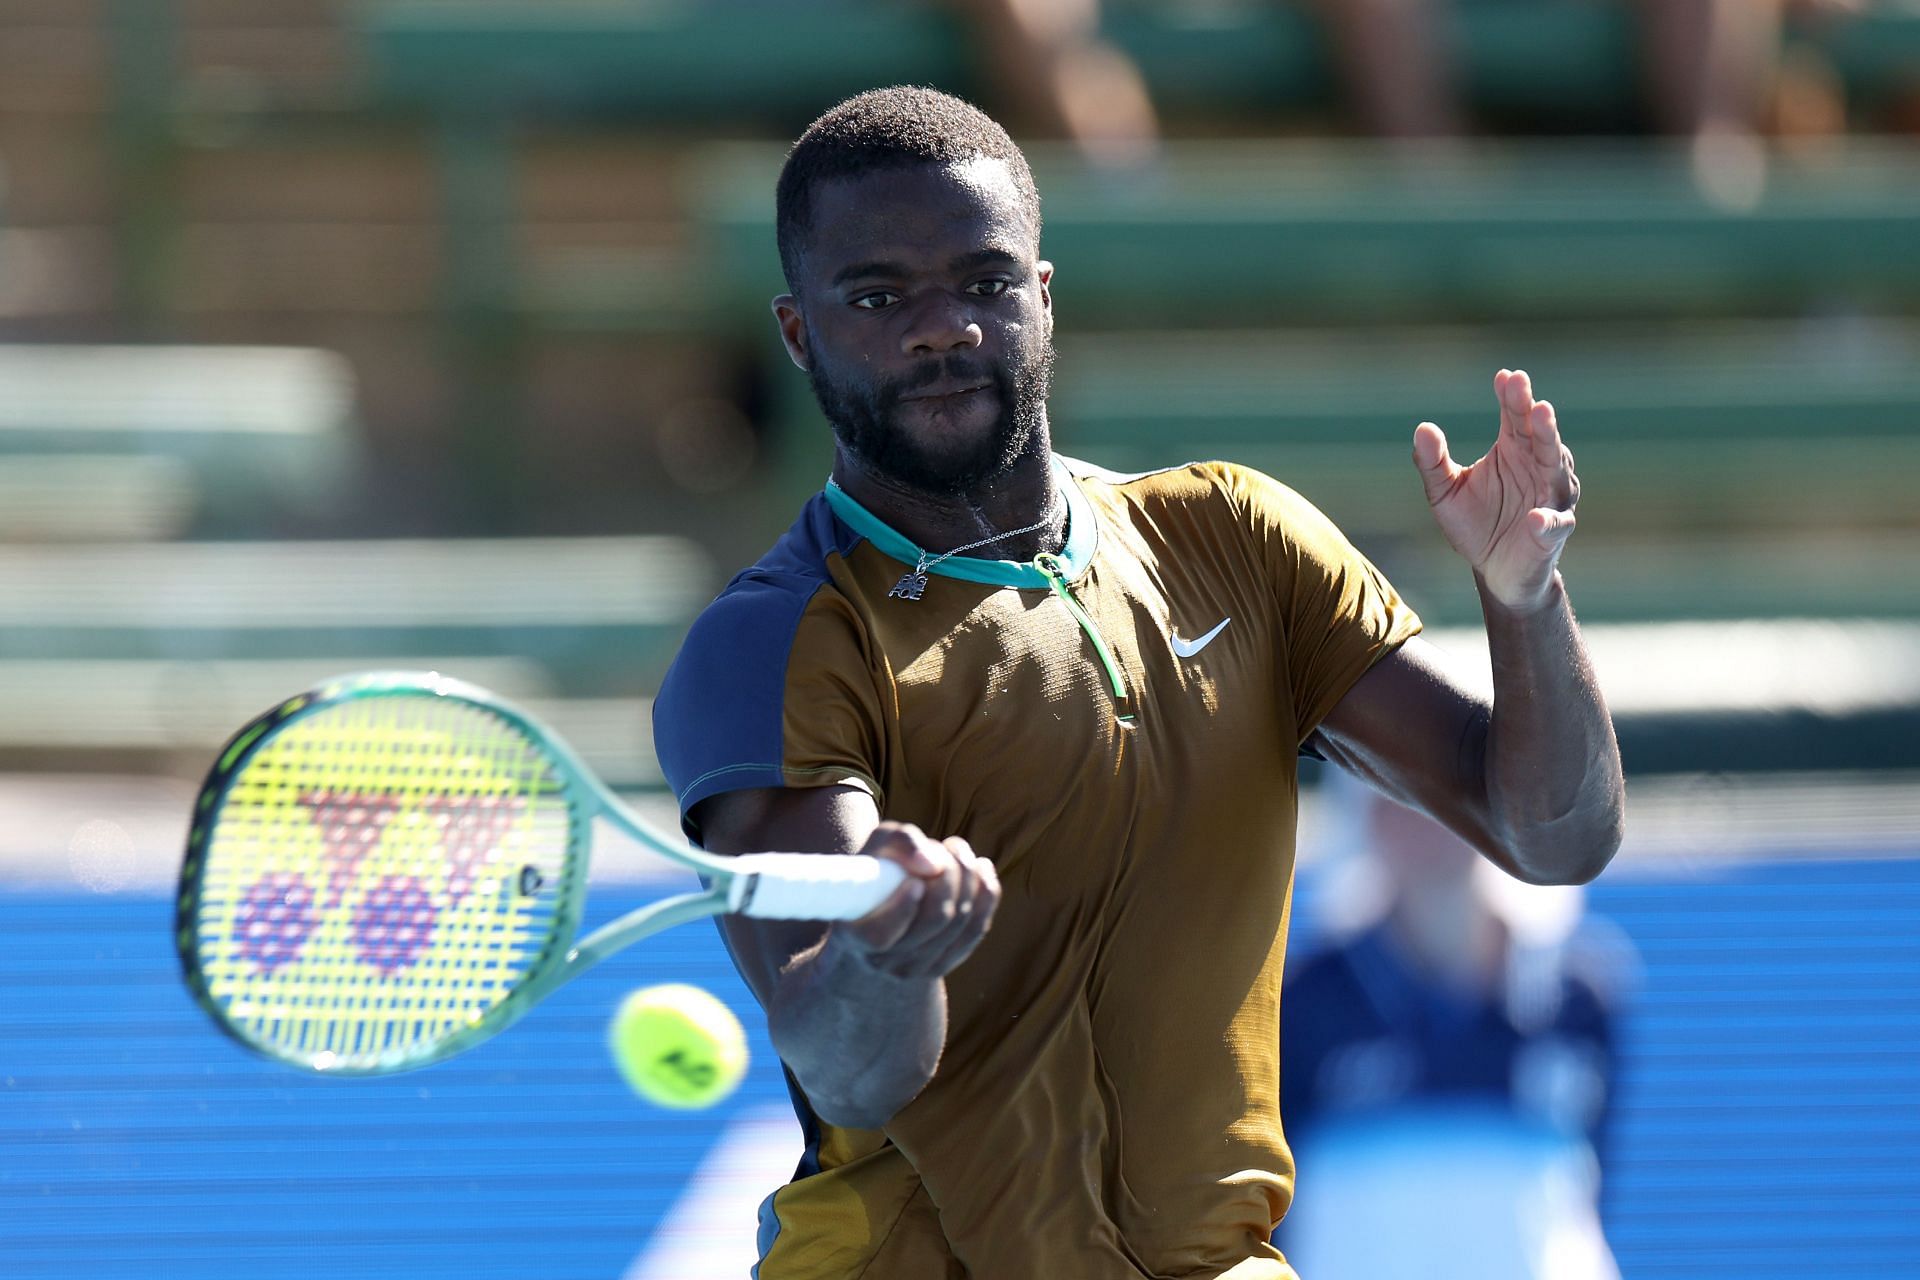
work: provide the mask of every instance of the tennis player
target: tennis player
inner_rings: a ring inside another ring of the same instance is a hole
[[[772,304],[788,353],[810,378],[835,439],[831,478],[772,551],[737,577],[697,621],[656,702],[656,744],[691,838],[708,850],[867,851],[912,873],[891,901],[862,921],[826,927],[725,920],[727,943],[766,1012],[806,1140],[797,1173],[761,1210],[759,1279],[1293,1277],[1268,1235],[1289,1204],[1294,1172],[1279,1120],[1278,1001],[1293,868],[1298,753],[1317,752],[1442,820],[1500,866],[1529,882],[1586,882],[1606,866],[1621,837],[1623,787],[1615,740],[1555,565],[1573,526],[1578,486],[1554,416],[1521,371],[1497,373],[1498,439],[1479,463],[1458,465],[1436,425],[1414,431],[1413,457],[1440,528],[1475,574],[1494,658],[1491,703],[1417,635],[1421,623],[1388,583],[1305,499],[1261,473],[1215,461],[1121,476],[1052,453],[1048,417],[1054,267],[1040,257],[1040,202],[1024,156],[996,123],[966,103],[925,89],[887,89],[848,99],[811,125],[791,150],[777,188],[779,243],[790,291]]]

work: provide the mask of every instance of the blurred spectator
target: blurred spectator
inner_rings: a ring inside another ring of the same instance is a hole
[[[1315,1280],[1522,1280],[1618,1280],[1598,1212],[1599,1168],[1614,1077],[1616,1001],[1633,961],[1621,934],[1583,916],[1582,889],[1530,887],[1507,877],[1443,827],[1334,771],[1328,799],[1350,831],[1353,850],[1336,862],[1319,900],[1331,935],[1322,949],[1290,967],[1282,999],[1283,1120],[1300,1170],[1298,1195],[1276,1239],[1301,1274]]]
[[[1158,141],[1158,122],[1141,75],[1130,59],[1100,36],[1100,0],[971,0],[953,5],[954,12],[974,26],[983,45],[980,66],[1015,131],[1071,140],[1092,163],[1110,166],[1130,165],[1149,159]]]
[[[1161,127],[1143,77],[1131,58],[1106,38],[1102,29],[1103,0],[865,0],[871,8],[910,7],[946,10],[972,43],[981,98],[1017,137],[1061,140],[1072,144],[1090,164],[1108,168],[1128,168],[1151,161],[1158,149]],[[754,6],[791,5],[797,0],[742,0]],[[826,11],[845,0],[813,0]]]
[[[1859,10],[1866,0],[1633,0],[1643,35],[1644,79],[1649,121],[1657,132],[1693,140],[1695,171],[1707,193],[1736,202],[1755,194],[1766,164],[1758,137],[1780,123],[1797,135],[1815,128],[1838,129],[1843,121],[1836,80],[1799,59],[1782,83],[1783,23],[1789,13],[1812,22]],[[1326,23],[1360,122],[1371,132],[1389,139],[1451,138],[1465,131],[1465,117],[1446,53],[1449,0],[1309,0]],[[1775,100],[1783,94],[1788,100],[1784,122]]]
[[[1344,81],[1362,127],[1379,136],[1392,139],[1448,138],[1466,132],[1446,54],[1444,0],[1309,0],[1327,27]]]

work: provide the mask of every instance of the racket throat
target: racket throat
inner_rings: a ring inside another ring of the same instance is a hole
[[[554,973],[553,986],[571,979],[615,953],[646,937],[681,924],[728,911],[728,888],[716,888],[663,899],[639,911],[611,922],[576,942]]]

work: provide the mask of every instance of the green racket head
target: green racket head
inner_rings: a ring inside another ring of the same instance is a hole
[[[445,1058],[504,1028],[544,993],[544,980],[562,965],[581,915],[594,800],[564,751],[524,716],[480,690],[426,672],[347,676],[277,706],[246,727],[225,748],[198,796],[179,887],[176,939],[188,986],[201,1006],[240,1043],[280,1061],[327,1073],[358,1074],[405,1070]]]

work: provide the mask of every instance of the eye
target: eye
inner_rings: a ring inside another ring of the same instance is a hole
[[[1012,287],[1012,281],[1002,278],[994,278],[975,282],[968,286],[968,290],[979,296],[988,297],[997,297],[1002,295]]]
[[[882,309],[898,301],[898,295],[888,291],[875,291],[858,296],[851,300],[851,305],[857,308],[873,311]]]

